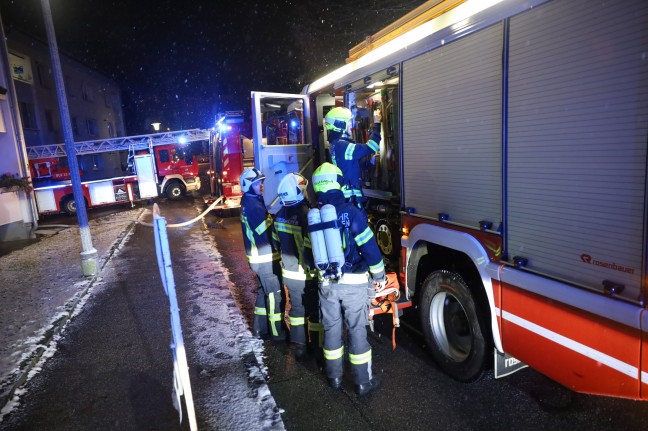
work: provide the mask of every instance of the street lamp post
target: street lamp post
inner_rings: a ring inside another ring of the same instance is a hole
[[[59,106],[66,150],[78,221],[82,246],[81,263],[84,276],[92,276],[98,274],[97,251],[93,246],[88,221],[84,196],[82,190],[78,164],[74,142],[73,134],[61,66],[54,29],[49,0],[41,0],[44,20],[52,63],[52,68]]]

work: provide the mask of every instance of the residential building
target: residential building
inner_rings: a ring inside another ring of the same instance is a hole
[[[48,44],[13,30],[6,35],[2,34],[0,61],[0,93],[6,88],[5,100],[0,96],[0,173],[9,173],[30,176],[26,153],[26,147],[64,143],[64,139],[56,89],[53,76]],[[115,81],[65,55],[60,54],[62,72],[64,77],[68,108],[75,142],[103,139],[125,135],[123,115],[121,104],[121,90]],[[23,192],[0,189],[0,242],[29,238],[38,222],[38,213],[32,195]],[[89,170],[102,164],[101,155],[79,156],[80,169]]]

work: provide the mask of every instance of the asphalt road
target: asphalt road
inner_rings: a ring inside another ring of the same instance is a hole
[[[373,370],[382,377],[383,387],[365,399],[356,397],[348,372],[343,391],[335,392],[328,387],[324,374],[312,358],[304,362],[295,361],[288,345],[265,342],[265,361],[268,368],[268,384],[288,430],[560,430],[604,430],[645,429],[648,424],[648,403],[578,394],[560,386],[531,369],[525,369],[504,379],[494,380],[490,374],[476,383],[462,384],[447,377],[432,362],[417,330],[416,310],[410,308],[403,318],[404,325],[397,332],[398,347],[392,351],[389,316],[377,316],[377,331],[369,336],[373,351]],[[22,430],[55,429],[179,429],[168,391],[171,376],[168,346],[169,335],[166,299],[161,289],[145,289],[146,282],[134,271],[127,284],[110,286],[111,296],[99,291],[91,298],[95,306],[73,320],[59,346],[59,351],[46,365],[44,371],[32,380],[22,408],[26,413],[19,422],[0,423],[0,429]],[[230,288],[249,325],[256,294],[256,282],[246,263],[237,213],[207,215],[206,223],[232,283]],[[120,254],[115,267],[131,271],[149,250],[144,249],[138,255]],[[175,217],[188,219],[195,215],[194,202],[188,201],[174,205]],[[181,313],[190,313],[200,306],[201,298],[182,304]],[[126,370],[116,367],[120,362],[129,364]],[[91,385],[80,374],[92,376]],[[121,377],[118,385],[114,380],[115,372]],[[175,272],[191,270],[178,268]]]
[[[265,342],[270,389],[278,405],[284,410],[283,419],[288,430],[472,430],[601,430],[644,429],[648,426],[648,403],[574,393],[531,369],[527,368],[502,379],[495,380],[491,373],[476,383],[465,384],[454,381],[439,370],[426,352],[423,339],[418,330],[416,310],[412,308],[405,311],[402,327],[397,330],[397,349],[391,350],[391,322],[389,316],[376,316],[376,332],[369,335],[373,351],[373,371],[382,377],[382,387],[366,399],[360,399],[354,393],[350,373],[346,373],[344,390],[336,393],[327,386],[325,375],[312,358],[304,362],[296,362],[288,346]],[[243,288],[240,295],[249,303],[245,311],[250,320],[254,298],[248,284],[253,282],[248,270],[242,246],[240,224],[236,214],[220,214],[228,217],[207,219],[210,229],[234,284]]]

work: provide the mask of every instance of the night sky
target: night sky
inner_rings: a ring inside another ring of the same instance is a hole
[[[237,0],[223,1],[169,0],[50,0],[59,50],[112,78],[121,85],[127,134],[149,133],[151,122],[157,121],[174,130],[210,127],[218,111],[250,109],[249,95],[252,90],[292,93],[299,93],[306,84],[343,65],[349,49],[426,1],[422,0],[328,1],[302,0],[265,1]],[[7,35],[15,28],[45,41],[40,0],[0,0],[0,10]]]

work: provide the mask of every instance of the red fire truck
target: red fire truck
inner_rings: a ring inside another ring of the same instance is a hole
[[[240,176],[245,168],[253,165],[253,152],[251,140],[245,136],[249,135],[248,124],[242,111],[228,111],[220,115],[210,135],[209,142],[209,154],[210,194],[204,201],[208,204],[213,203],[215,199],[222,197],[222,203],[214,207],[216,209],[235,208],[239,207],[242,194],[239,182]]]
[[[157,197],[162,194],[173,200],[180,199],[185,192],[199,189],[198,163],[190,143],[209,140],[210,130],[191,129],[180,131],[133,136],[75,143],[75,148],[81,173],[82,187],[87,207],[91,207],[130,202]],[[27,147],[37,206],[40,214],[64,212],[75,215],[76,210],[64,144]]]
[[[369,216],[386,259],[399,272],[403,297],[415,303],[432,358],[448,374],[461,381],[475,381],[494,362],[497,377],[524,363],[575,391],[648,400],[648,366],[647,254],[648,69],[645,54],[648,50],[648,2],[597,3],[593,8],[570,0],[437,0],[428,2],[351,50],[345,65],[311,84],[299,95],[252,92],[256,165],[276,184],[285,173],[301,170],[309,176],[313,165],[327,159],[322,117],[330,107],[345,106],[355,110],[355,139],[361,141],[375,108],[382,109],[382,138],[379,162],[364,175]],[[263,110],[274,106],[285,111],[296,103],[303,114],[304,141],[296,144],[269,145],[262,124]],[[276,187],[266,181],[266,203],[271,204]]]

